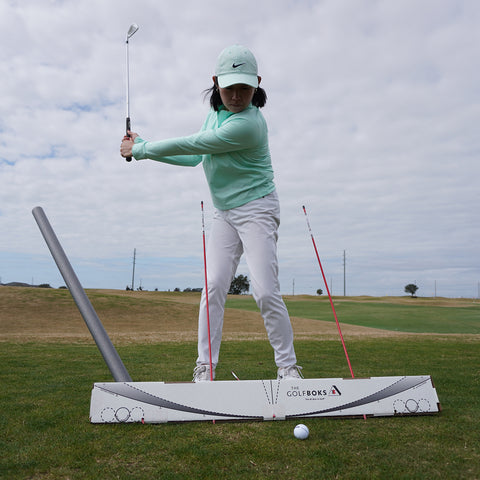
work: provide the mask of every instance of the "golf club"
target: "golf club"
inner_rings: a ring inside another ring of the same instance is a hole
[[[130,136],[128,132],[131,130],[130,112],[129,99],[129,40],[136,32],[139,28],[137,24],[132,24],[129,28],[126,38],[126,135]],[[132,157],[126,157],[126,161],[129,162],[132,160]]]

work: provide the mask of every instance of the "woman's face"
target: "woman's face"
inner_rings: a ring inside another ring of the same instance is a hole
[[[255,88],[245,84],[235,84],[224,88],[218,87],[220,96],[223,104],[227,110],[233,113],[239,113],[249,106],[255,93]],[[218,86],[215,76],[214,81]],[[261,79],[259,78],[259,84]]]

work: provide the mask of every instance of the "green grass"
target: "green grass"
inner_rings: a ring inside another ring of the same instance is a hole
[[[322,418],[273,422],[208,422],[149,425],[134,424],[92,425],[88,419],[91,388],[94,382],[112,381],[112,377],[93,341],[72,343],[0,342],[0,367],[1,395],[0,479],[60,479],[269,479],[480,479],[480,452],[477,446],[480,427],[480,338],[479,334],[480,306],[475,302],[401,298],[389,299],[336,297],[334,301],[340,322],[406,332],[441,334],[379,338],[355,337],[347,339],[347,349],[356,377],[391,375],[432,375],[443,410],[440,414],[422,417],[398,417],[359,419]],[[129,330],[133,318],[142,318],[146,327],[151,318],[176,324],[197,310],[196,297],[150,292],[126,296],[121,292],[88,291],[101,318],[110,317],[110,325]],[[4,333],[35,321],[39,332],[80,320],[67,291],[5,289],[0,304]],[[191,378],[196,352],[195,342],[143,344],[129,340],[117,347],[121,357],[134,381],[185,381]],[[276,374],[272,350],[266,341],[227,341],[222,344],[221,361],[217,369],[217,380],[232,380],[232,370],[242,379],[274,378]],[[308,378],[350,377],[340,340],[296,341],[298,360]],[[334,322],[328,297],[286,297],[291,316]],[[226,307],[257,311],[257,307],[250,296],[229,297]],[[311,430],[310,438],[303,442],[293,438],[293,427],[302,420]]]
[[[461,339],[447,336],[438,338],[390,339],[357,339],[347,344],[355,376],[417,374],[432,374],[443,409],[442,413],[434,416],[355,419],[321,418],[304,420],[312,433],[307,441],[298,441],[292,435],[296,421],[235,423],[206,422],[153,425],[130,424],[92,425],[88,420],[90,393],[93,382],[112,381],[111,376],[94,344],[2,343],[0,351],[2,396],[1,396],[0,479],[207,479],[218,478],[247,479],[282,478],[305,479],[480,479],[480,455],[478,447],[478,433],[480,429],[480,351],[478,338]],[[133,380],[190,380],[197,346],[193,343],[167,343],[156,345],[124,345],[117,348]],[[220,364],[217,371],[219,380],[231,378],[232,368],[240,378],[272,378],[275,374],[272,352],[267,342],[224,342]],[[296,344],[297,354],[307,376],[312,377],[350,376],[339,341],[301,341]]]
[[[473,303],[469,306],[436,306],[421,304],[417,305],[414,298],[410,304],[400,304],[383,302],[346,300],[335,298],[334,305],[338,320],[342,323],[395,331],[418,333],[461,334],[480,334],[480,303]],[[317,298],[313,297],[303,300],[298,300],[289,298],[284,299],[291,316],[335,322],[328,298]],[[249,296],[234,298],[229,297],[226,306],[230,308],[236,308],[254,311],[258,309],[253,299]]]

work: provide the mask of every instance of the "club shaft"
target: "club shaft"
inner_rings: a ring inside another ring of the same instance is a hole
[[[127,38],[126,45],[126,117],[129,118],[130,116],[129,95],[130,86],[129,83],[129,42]]]

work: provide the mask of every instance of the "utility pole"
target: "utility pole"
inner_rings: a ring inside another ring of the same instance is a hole
[[[344,296],[346,296],[346,253],[344,249],[343,254],[343,259],[344,277]]]
[[[136,248],[134,248],[133,261],[132,281],[132,286],[131,288],[133,292],[134,290],[134,282],[135,272],[136,254]]]
[[[295,293],[295,279],[293,279],[292,290],[292,294],[294,297]]]

